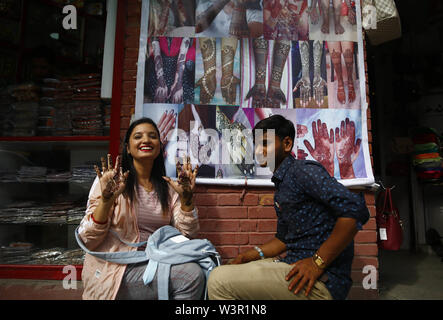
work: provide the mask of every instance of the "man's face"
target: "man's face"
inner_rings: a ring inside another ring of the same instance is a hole
[[[260,167],[269,167],[273,171],[275,170],[287,155],[286,149],[290,151],[290,147],[286,147],[288,137],[282,141],[279,137],[273,134],[269,134],[269,135],[265,132],[262,137],[257,137],[255,143],[255,153],[256,159]]]

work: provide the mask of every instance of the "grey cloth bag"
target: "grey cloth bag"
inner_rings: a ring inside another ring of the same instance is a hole
[[[85,252],[100,259],[119,264],[129,264],[149,261],[142,279],[146,285],[151,283],[157,271],[158,295],[159,300],[169,300],[169,275],[171,265],[182,264],[192,262],[198,263],[204,272],[207,280],[211,271],[216,267],[220,265],[220,256],[211,242],[206,239],[194,239],[190,240],[182,235],[177,229],[168,225],[158,229],[149,237],[148,241],[133,243],[127,242],[121,239],[117,233],[112,230],[109,231],[126,245],[133,247],[138,247],[146,245],[145,251],[115,252],[96,252],[88,250],[79,236],[78,226],[75,231],[75,236],[78,244]],[[205,299],[208,293],[205,290]]]

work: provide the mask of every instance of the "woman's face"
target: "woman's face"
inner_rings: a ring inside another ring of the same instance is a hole
[[[156,129],[152,124],[147,123],[143,123],[137,125],[133,130],[130,136],[129,140],[129,144],[127,147],[127,152],[134,158],[132,159],[142,161],[145,160],[155,160],[160,153],[160,139]]]

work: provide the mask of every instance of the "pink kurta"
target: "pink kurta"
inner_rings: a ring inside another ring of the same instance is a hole
[[[191,238],[196,236],[199,229],[197,207],[191,212],[184,212],[181,208],[180,200],[177,193],[170,186],[171,203],[167,219],[161,215],[161,204],[154,198],[155,193],[147,193],[143,188],[138,188],[136,200],[133,206],[122,194],[118,197],[110,210],[110,216],[106,224],[96,224],[91,217],[101,198],[100,186],[96,177],[90,191],[87,205],[86,214],[80,223],[79,234],[86,247],[92,251],[106,252],[133,251],[138,249],[126,245],[108,231],[111,229],[118,233],[123,240],[130,242],[138,242],[146,239],[140,239],[140,230],[138,226],[138,214],[143,221],[155,221],[155,228],[169,224],[177,228],[183,235]],[[83,267],[82,278],[84,288],[83,299],[88,300],[112,300],[116,297],[126,266],[105,261],[86,254]],[[142,233],[146,238],[155,230],[148,226],[143,226]],[[143,208],[140,212],[137,207]]]

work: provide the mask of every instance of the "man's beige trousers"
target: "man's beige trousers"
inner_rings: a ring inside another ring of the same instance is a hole
[[[317,280],[308,297],[305,296],[305,289],[301,290],[297,295],[292,292],[297,288],[295,286],[291,292],[288,288],[291,281],[286,281],[284,277],[289,273],[293,266],[283,262],[274,261],[272,258],[268,258],[243,264],[235,265],[225,265],[215,268],[211,273],[208,282],[208,294],[210,300],[331,300],[332,296],[323,282]]]

